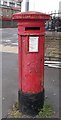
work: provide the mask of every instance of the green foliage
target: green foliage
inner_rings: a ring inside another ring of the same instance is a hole
[[[37,116],[34,117],[37,118],[35,117],[41,118],[51,118],[54,112],[52,107],[49,103],[45,101],[42,111],[41,109]],[[17,101],[13,106],[12,109],[9,114],[11,116],[9,117],[15,118],[19,118],[23,117],[24,114],[23,113],[19,111],[19,106]]]
[[[53,112],[54,114],[53,109],[49,103],[45,102],[43,108],[39,113],[39,115],[38,113],[39,117],[44,118],[48,118],[52,117],[53,114]]]

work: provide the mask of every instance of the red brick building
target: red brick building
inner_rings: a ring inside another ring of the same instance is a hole
[[[12,14],[16,13],[21,11],[21,3],[23,0],[0,0],[0,22],[2,20],[2,26],[5,26],[6,22],[9,23],[8,26],[8,27],[11,21],[11,16],[12,16]],[[4,25],[3,24],[4,24]]]

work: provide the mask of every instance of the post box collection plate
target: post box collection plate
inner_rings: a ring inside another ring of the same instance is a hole
[[[29,52],[38,52],[38,38],[40,37],[29,37]]]

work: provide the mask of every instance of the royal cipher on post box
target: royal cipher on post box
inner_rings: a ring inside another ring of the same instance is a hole
[[[29,12],[22,12],[14,14],[12,17],[13,20],[18,20],[18,59],[19,75],[19,90],[18,94],[19,104],[19,109],[23,112],[25,112],[29,114],[33,114],[33,115],[38,113],[41,108],[43,108],[44,100],[44,49],[45,33],[45,22],[50,19],[50,17],[49,15],[38,12],[33,12],[27,11]]]

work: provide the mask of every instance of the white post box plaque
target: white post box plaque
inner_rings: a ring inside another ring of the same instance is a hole
[[[38,52],[38,41],[39,37],[29,37],[29,52]]]

